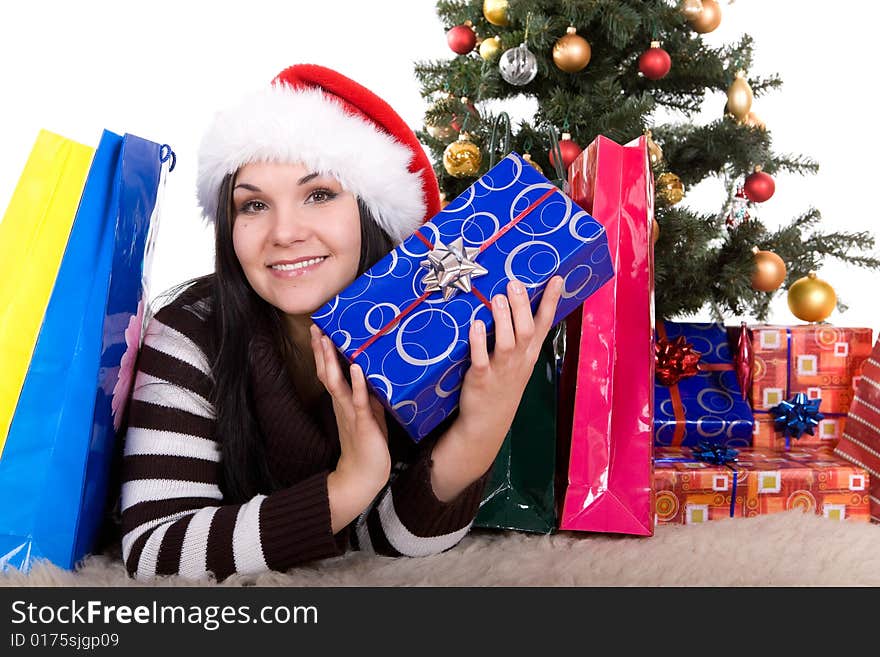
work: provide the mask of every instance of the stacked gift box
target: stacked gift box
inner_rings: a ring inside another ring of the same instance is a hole
[[[836,455],[831,450],[845,433],[845,420],[864,366],[870,352],[871,330],[820,325],[726,328],[719,324],[657,322],[657,380],[655,384],[655,446],[654,461],[655,517],[657,524],[688,524],[729,517],[746,517],[796,509],[836,519],[869,520],[870,472],[858,458],[851,439]],[[868,407],[854,396],[861,412]]]

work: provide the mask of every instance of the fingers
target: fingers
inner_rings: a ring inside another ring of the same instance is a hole
[[[470,349],[470,357],[471,363],[470,368],[478,372],[484,372],[488,370],[489,366],[489,358],[487,346],[485,323],[481,320],[475,320],[471,326],[469,335]]]
[[[542,342],[552,327],[558,304],[562,294],[563,288],[563,279],[559,276],[554,276],[548,282],[534,320],[535,326],[535,335],[539,337]]]
[[[494,350],[499,353],[507,353],[513,350],[516,344],[516,338],[512,322],[509,303],[507,297],[503,294],[498,294],[493,297],[492,302],[492,312],[494,323],[495,344]]]
[[[535,331],[534,319],[528,295],[525,287],[519,280],[512,280],[507,284],[508,296],[517,344],[521,346],[528,345],[531,341]]]
[[[372,417],[372,411],[370,401],[370,397],[363,372],[360,366],[356,364],[352,364],[350,369],[352,388],[352,401],[356,412],[360,415],[368,414]]]
[[[338,401],[350,400],[352,391],[342,374],[335,348],[329,338],[322,334],[317,327],[310,327],[312,348],[316,358],[316,375],[334,399]]]

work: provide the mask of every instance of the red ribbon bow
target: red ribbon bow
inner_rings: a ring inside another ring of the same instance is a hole
[[[679,336],[672,341],[664,336],[655,342],[655,372],[657,380],[663,385],[670,386],[677,384],[681,379],[696,375],[699,370],[700,352],[696,351],[691,343],[687,343],[684,336]]]

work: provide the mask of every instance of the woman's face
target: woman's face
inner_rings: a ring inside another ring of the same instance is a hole
[[[233,246],[248,282],[259,296],[288,315],[307,315],[313,312],[354,280],[360,258],[361,238],[359,210],[355,196],[344,190],[336,179],[328,175],[319,175],[298,164],[253,163],[244,166],[236,174],[233,185]]]

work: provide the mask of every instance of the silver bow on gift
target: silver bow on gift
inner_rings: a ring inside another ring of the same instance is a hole
[[[470,292],[472,288],[471,279],[488,274],[488,270],[474,261],[481,250],[477,247],[465,247],[463,243],[463,237],[459,237],[447,246],[438,240],[434,246],[433,250],[428,253],[428,259],[420,262],[420,266],[428,270],[422,281],[427,292],[442,291],[444,300],[450,299],[457,291]]]

